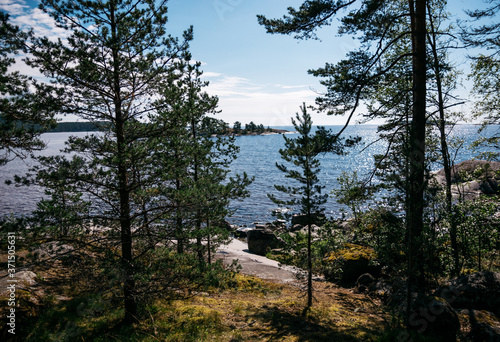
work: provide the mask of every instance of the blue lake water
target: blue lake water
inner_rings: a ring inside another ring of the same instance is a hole
[[[294,185],[275,166],[276,162],[282,162],[278,149],[285,147],[282,135],[266,135],[264,136],[244,136],[236,138],[236,143],[240,148],[238,159],[232,164],[232,172],[237,173],[245,172],[250,176],[254,176],[255,180],[249,188],[250,196],[240,201],[233,201],[230,206],[236,210],[234,215],[227,219],[232,223],[242,225],[249,225],[253,223],[273,220],[272,211],[278,207],[268,199],[267,194],[272,192],[279,197],[285,196],[274,189],[274,184],[287,185]],[[337,179],[343,171],[357,171],[360,176],[367,174],[373,167],[373,154],[384,153],[386,145],[382,142],[377,142],[376,126],[370,125],[358,125],[349,127],[345,135],[360,135],[364,143],[354,149],[346,156],[327,154],[319,157],[321,165],[320,181],[326,186],[325,191],[329,192],[338,185]],[[43,188],[6,185],[4,180],[11,179],[15,173],[21,175],[27,171],[32,161],[15,160],[0,168],[0,214],[28,214],[35,208],[36,204],[43,196]],[[453,135],[465,139],[464,146],[457,153],[455,163],[473,158],[475,154],[467,148],[477,137],[477,125],[457,125],[454,130]],[[42,136],[48,144],[48,148],[41,153],[47,155],[58,154],[64,143],[69,135],[83,135],[87,133],[47,133]],[[342,206],[336,203],[332,196],[325,206],[327,215],[338,217]],[[278,127],[292,131],[294,127]],[[335,131],[341,126],[330,126]],[[434,169],[440,169],[439,165],[435,165]],[[287,137],[294,137],[294,134],[288,134]],[[492,127],[490,133],[498,128]]]

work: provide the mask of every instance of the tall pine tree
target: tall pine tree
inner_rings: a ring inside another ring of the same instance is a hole
[[[340,33],[358,35],[361,45],[359,50],[349,52],[346,59],[334,65],[329,63],[323,68],[311,71],[313,75],[326,78],[322,82],[327,88],[326,94],[316,100],[319,107],[330,114],[347,115],[346,127],[359,109],[360,104],[372,98],[374,89],[380,84],[385,74],[402,65],[410,65],[411,84],[410,91],[412,97],[409,119],[405,128],[408,138],[408,148],[404,150],[408,169],[406,183],[406,225],[408,240],[408,283],[410,289],[420,287],[425,281],[423,266],[422,234],[424,225],[425,154],[427,89],[426,40],[426,0],[392,1],[364,0],[305,0],[299,9],[288,8],[288,15],[280,19],[268,19],[263,16],[258,16],[260,24],[264,25],[269,33],[294,34],[296,38],[314,38],[318,29],[331,24],[333,18],[346,11],[345,15],[341,18]],[[400,54],[393,54],[402,40],[411,42],[410,51],[400,50]],[[398,93],[394,99],[394,103],[399,103]],[[386,113],[381,107],[377,112]],[[392,60],[387,59],[388,52]]]
[[[268,197],[275,203],[282,206],[298,206],[301,214],[305,215],[307,224],[307,308],[311,307],[313,303],[312,268],[312,227],[315,215],[324,211],[322,205],[326,203],[329,193],[323,193],[324,186],[319,184],[320,161],[316,158],[320,153],[333,152],[342,155],[343,147],[339,136],[320,126],[316,132],[312,133],[312,120],[305,104],[301,108],[301,114],[297,113],[295,119],[292,118],[292,123],[299,135],[296,139],[284,136],[285,148],[279,151],[281,156],[290,166],[284,164],[276,163],[277,168],[284,173],[286,178],[290,178],[299,183],[299,186],[291,186],[275,185],[275,189],[288,195],[292,198],[288,200],[279,199],[274,195],[269,194]],[[358,140],[354,139],[345,143],[351,145]]]
[[[58,108],[57,94],[62,92],[49,85],[37,82],[32,78],[10,70],[15,61],[13,57],[25,51],[24,42],[28,36],[17,27],[10,24],[8,14],[0,11],[0,151],[0,166],[16,157],[25,158],[30,152],[43,149],[46,145],[38,136],[55,125],[54,110]]]
[[[174,38],[166,34],[167,12],[166,1],[118,0],[77,2],[60,0],[43,0],[40,7],[53,17],[57,26],[68,31],[68,39],[53,41],[47,37],[33,39],[28,46],[33,57],[28,60],[30,65],[38,68],[64,91],[64,110],[92,122],[110,121],[110,126],[102,127],[103,132],[70,140],[65,151],[78,154],[71,163],[66,157],[50,157],[42,160],[46,173],[39,173],[41,185],[50,185],[43,179],[54,174],[53,170],[66,170],[64,184],[76,195],[75,200],[87,202],[88,211],[74,213],[82,221],[95,218],[105,225],[115,229],[120,242],[118,254],[125,310],[125,321],[130,322],[135,320],[137,313],[136,271],[133,228],[142,233],[144,214],[155,216],[165,208],[156,203],[153,196],[149,197],[149,203],[144,203],[143,190],[154,189],[156,180],[154,176],[157,172],[152,166],[151,159],[152,138],[162,134],[161,130],[152,130],[142,122],[160,111],[152,100],[160,83],[166,79],[176,77],[177,61],[188,47],[188,41],[192,39],[192,29],[185,31],[183,39]]]

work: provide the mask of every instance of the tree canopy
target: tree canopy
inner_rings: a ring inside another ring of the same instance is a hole
[[[32,78],[10,69],[16,60],[12,57],[25,51],[24,42],[28,35],[9,23],[9,15],[0,11],[0,151],[0,166],[16,157],[25,158],[30,152],[43,149],[46,145],[38,136],[55,125],[54,111],[58,106],[57,97],[61,92],[46,84],[37,82]]]

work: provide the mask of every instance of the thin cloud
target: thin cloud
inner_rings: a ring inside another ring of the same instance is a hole
[[[213,72],[203,72],[202,77],[209,78],[219,77],[223,75],[221,73]]]
[[[68,36],[68,32],[65,30],[56,26],[54,20],[49,15],[38,8],[31,8],[22,0],[0,0],[0,10],[7,12],[10,16],[10,22],[14,25],[19,26],[20,28],[25,30],[33,28],[37,35],[49,37],[52,40],[56,40],[59,38],[64,38]]]
[[[306,85],[287,85],[277,84],[276,87],[279,87],[283,89],[293,89],[308,88],[308,86]]]
[[[242,117],[247,118],[246,122],[252,121],[266,125],[290,125],[290,118],[294,116],[303,102],[313,104],[317,94],[304,85],[292,85],[288,86],[280,85],[258,84],[246,78],[235,76],[229,76],[218,73],[206,72],[213,76],[207,89],[210,94],[215,95],[219,97],[219,107],[222,111],[217,117],[231,124],[236,121],[242,121],[237,119]]]
[[[29,8],[24,1],[17,1],[17,2],[9,0],[0,0],[0,10],[7,12],[10,16],[15,16],[23,14],[26,9]]]

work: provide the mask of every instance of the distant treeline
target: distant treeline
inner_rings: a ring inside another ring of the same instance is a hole
[[[262,124],[258,125],[252,122],[248,124],[242,125],[239,121],[235,122],[232,128],[226,123],[221,120],[210,118],[205,119],[203,125],[204,134],[219,135],[226,135],[230,134],[239,135],[251,135],[267,133],[282,133],[287,132],[286,130],[274,129],[269,127],[265,128]],[[103,121],[98,123],[90,122],[61,122],[53,129],[49,132],[81,132],[98,131],[110,125],[110,122]]]
[[[80,132],[95,131],[99,131],[101,127],[105,127],[111,123],[107,122],[101,122],[97,123],[91,122],[59,122],[55,128],[49,132]]]
[[[238,135],[251,135],[269,133],[283,133],[287,132],[286,130],[276,129],[268,127],[266,129],[263,124],[256,125],[252,120],[249,124],[242,125],[240,121],[236,121],[232,128],[227,127],[228,133]]]

